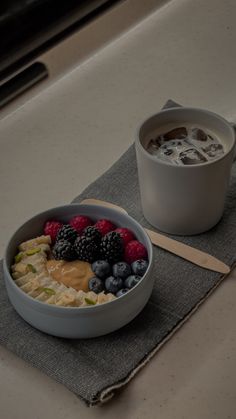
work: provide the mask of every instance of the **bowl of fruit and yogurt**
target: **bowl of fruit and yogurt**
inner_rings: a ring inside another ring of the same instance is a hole
[[[70,338],[86,338],[104,335],[118,329],[134,319],[147,303],[153,287],[152,264],[152,246],[149,238],[139,223],[129,216],[115,209],[94,205],[71,204],[48,210],[35,216],[22,225],[13,235],[7,246],[4,261],[4,278],[9,298],[12,304],[21,317],[33,326],[42,331],[56,336]]]

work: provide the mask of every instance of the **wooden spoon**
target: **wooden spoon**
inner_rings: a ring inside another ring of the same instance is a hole
[[[203,268],[227,275],[230,271],[230,267],[225,264],[225,263],[209,254],[178,241],[161,234],[148,229],[144,228],[151,240],[153,244],[162,248],[190,262]],[[96,199],[85,199],[80,203],[84,204],[95,205],[99,205],[107,207],[116,209],[123,212],[123,213],[127,214],[126,210],[119,206],[108,202]]]

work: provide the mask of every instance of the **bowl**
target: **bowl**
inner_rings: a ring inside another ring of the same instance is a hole
[[[110,333],[122,327],[131,321],[139,314],[146,304],[151,294],[154,282],[154,278],[152,274],[153,260],[152,244],[148,236],[140,224],[131,217],[115,209],[94,205],[71,204],[50,209],[40,213],[27,221],[21,226],[17,230],[10,239],[6,248],[3,264],[4,279],[8,295],[11,303],[19,315],[27,322],[34,327],[45,333],[59,337],[68,338],[92,338]],[[10,273],[11,266],[19,244],[42,234],[45,222],[50,219],[57,219],[66,222],[71,218],[77,214],[86,215],[95,221],[98,219],[110,219],[116,226],[129,228],[135,235],[138,240],[143,243],[147,250],[149,261],[149,266],[146,272],[138,284],[128,292],[122,296],[112,301],[107,302],[103,304],[85,307],[61,307],[44,303],[36,300],[22,291],[14,281]]]

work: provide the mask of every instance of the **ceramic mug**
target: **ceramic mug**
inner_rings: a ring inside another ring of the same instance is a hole
[[[201,233],[210,229],[220,220],[223,214],[227,189],[230,177],[230,172],[233,160],[235,141],[235,136],[233,128],[225,119],[218,115],[206,110],[194,108],[178,107],[164,110],[150,117],[142,124],[138,130],[135,143],[142,208],[144,216],[151,225],[164,232],[179,235],[191,235]],[[170,124],[177,127],[188,124],[213,132],[224,148],[224,154],[215,160],[193,165],[178,165],[162,160],[151,154],[146,150],[148,141],[157,130],[163,129]]]

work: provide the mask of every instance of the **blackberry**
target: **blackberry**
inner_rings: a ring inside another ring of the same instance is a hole
[[[52,250],[52,253],[55,259],[58,260],[62,260],[71,261],[76,259],[77,257],[76,253],[75,252],[74,245],[68,241],[66,240],[60,240],[58,241],[57,241]]]
[[[100,243],[102,236],[100,232],[96,227],[92,226],[89,226],[84,229],[83,234],[86,237],[88,237],[92,239],[95,243],[100,244]]]
[[[56,237],[56,241],[65,240],[70,242],[73,243],[76,239],[78,235],[77,231],[72,227],[68,224],[66,224],[62,226],[58,232]]]
[[[123,247],[123,242],[121,238],[119,233],[113,231],[108,233],[102,238],[100,246],[101,254],[104,260],[106,260],[110,263],[115,263],[122,260],[124,248]]]
[[[90,238],[88,237],[82,236],[77,238],[74,244],[76,253],[77,253],[78,259],[84,261],[91,263],[98,259],[99,253],[99,248],[95,242]]]

